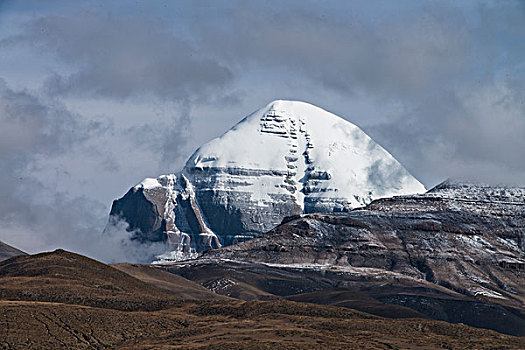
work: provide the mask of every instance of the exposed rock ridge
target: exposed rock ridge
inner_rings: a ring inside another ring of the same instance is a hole
[[[455,185],[445,183],[422,195],[412,195],[376,200],[365,208],[338,215],[318,214],[302,215],[287,219],[283,224],[266,234],[253,240],[219,250],[206,253],[203,258],[217,258],[286,265],[318,265],[330,269],[367,268],[380,270],[394,278],[404,277],[425,280],[471,297],[481,298],[525,308],[525,216],[523,210],[525,199],[525,188],[484,187],[471,184]]]

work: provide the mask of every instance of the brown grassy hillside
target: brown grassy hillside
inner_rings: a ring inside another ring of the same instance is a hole
[[[190,300],[177,297],[176,282],[167,289],[160,288],[135,278],[117,269],[79,255],[60,250],[55,252],[15,258],[0,263],[0,348],[5,349],[204,349],[385,349],[397,348],[414,349],[470,349],[516,349],[525,348],[525,339],[504,335],[491,331],[443,322],[414,318],[392,320],[344,308],[293,302],[282,299],[263,301],[246,301],[230,299],[214,300]],[[195,296],[186,288],[183,294],[193,299],[210,297],[197,288]],[[159,279],[156,271],[150,279]]]

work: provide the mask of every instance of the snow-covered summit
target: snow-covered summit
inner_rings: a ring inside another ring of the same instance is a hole
[[[234,168],[238,169],[272,171],[284,174],[286,185],[282,190],[288,190],[294,194],[299,205],[304,209],[304,203],[317,199],[339,198],[348,201],[347,207],[364,206],[374,198],[411,193],[420,193],[425,191],[424,186],[407,172],[392,156],[355,125],[333,114],[313,105],[304,102],[277,100],[248,116],[223,135],[200,147],[190,158],[186,164],[186,169],[219,169]],[[273,192],[264,187],[264,181],[245,187],[245,191],[252,191],[262,195]]]
[[[246,117],[221,136],[201,146],[188,160],[184,168],[178,173],[145,180],[130,190],[122,199],[115,201],[111,213],[113,217],[121,217],[130,224],[130,230],[140,230],[141,239],[167,239],[175,250],[189,253],[231,244],[251,238],[269,230],[281,222],[284,217],[301,213],[346,211],[366,205],[376,198],[425,192],[425,187],[385,150],[355,125],[335,115],[308,103],[277,100]]]

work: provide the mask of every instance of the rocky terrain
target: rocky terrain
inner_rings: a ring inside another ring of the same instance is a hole
[[[211,248],[226,246],[258,236],[279,224],[285,216],[315,212],[340,212],[363,206],[378,198],[404,194],[425,192],[424,187],[414,178],[386,151],[356,126],[337,116],[307,103],[291,101],[275,101],[245,118],[223,135],[200,147],[188,160],[181,172],[147,179],[131,189],[120,199],[115,201],[111,209],[109,227],[123,220],[135,234],[135,238],[144,241],[167,241],[173,253],[165,255],[164,260],[177,260]]]
[[[286,218],[282,224],[264,235],[236,245],[206,252],[198,260],[165,266],[171,271],[198,282],[221,294],[245,298],[267,298],[272,295],[285,296],[295,300],[317,301],[325,294],[319,291],[329,290],[341,296],[363,295],[370,297],[376,302],[402,306],[432,318],[469,324],[518,335],[525,335],[525,253],[523,244],[525,229],[525,190],[521,188],[504,188],[449,182],[445,182],[425,194],[402,196],[374,201],[364,209],[355,210],[344,214],[309,214]],[[375,312],[385,316],[390,310]]]
[[[118,265],[119,269],[142,276],[143,282],[115,268],[73,253],[59,250],[54,252],[13,258],[0,263],[0,281],[3,292],[0,296],[0,348],[11,349],[255,349],[283,348],[290,349],[388,349],[396,348],[413,349],[463,349],[467,348],[486,349],[519,349],[525,346],[524,338],[518,338],[486,330],[420,318],[384,318],[341,307],[294,302],[283,299],[245,301],[221,297],[209,299],[210,294],[184,278],[172,278],[161,268],[137,265]],[[325,296],[324,301],[328,303],[342,297],[332,294]],[[308,294],[296,298],[308,299]],[[144,280],[155,281],[156,286]]]

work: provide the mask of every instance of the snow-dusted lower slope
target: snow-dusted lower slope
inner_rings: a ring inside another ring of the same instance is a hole
[[[377,198],[424,192],[426,188],[413,177],[386,151],[355,125],[333,114],[307,103],[291,101],[275,101],[245,118],[223,135],[200,147],[189,159],[181,173],[146,180],[136,186],[123,198],[115,202],[111,214],[125,219],[132,229],[140,229],[142,239],[168,239],[178,251],[200,250],[227,245],[254,237],[274,227],[286,216],[300,213],[345,211],[365,205]]]

